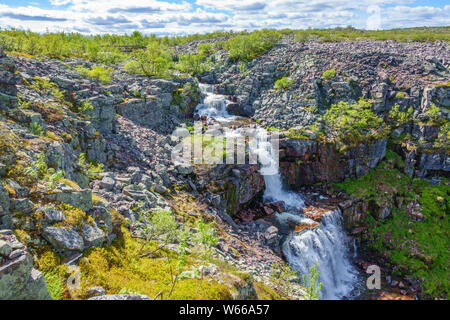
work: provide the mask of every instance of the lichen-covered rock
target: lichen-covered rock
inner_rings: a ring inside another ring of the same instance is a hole
[[[104,242],[106,238],[105,232],[99,228],[95,225],[91,225],[87,223],[85,223],[82,228],[82,236],[84,240],[84,244],[86,248],[93,247],[101,247]]]
[[[49,226],[42,230],[42,237],[48,241],[53,247],[57,251],[62,253],[66,253],[72,251],[82,251],[84,248],[84,242],[82,237],[75,231],[71,229],[67,229],[59,227],[53,227]]]
[[[47,194],[44,196],[49,200],[58,201],[63,202],[72,206],[79,208],[84,211],[88,211],[93,208],[92,195],[92,189],[84,189],[77,191],[69,187],[63,187],[65,188],[55,190],[53,193]]]
[[[11,248],[19,248],[17,238],[10,233],[5,232],[0,235],[0,247],[4,248],[7,246],[9,250],[0,250],[0,255],[2,258],[0,264],[0,300],[51,300],[43,275],[37,270],[33,268],[33,260],[30,254],[24,250],[24,246],[11,252]]]
[[[0,217],[7,214],[9,212],[10,204],[10,200],[8,192],[4,186],[0,183]]]

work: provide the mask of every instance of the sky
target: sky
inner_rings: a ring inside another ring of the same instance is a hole
[[[16,28],[38,32],[79,32],[84,34],[129,33],[137,30],[145,34],[168,35],[179,35],[217,31],[236,31],[269,28],[281,29],[286,28],[295,29],[341,27],[351,25],[358,28],[371,30],[423,26],[450,26],[450,0],[444,0],[47,0],[43,1],[31,0],[0,0],[0,29]]]

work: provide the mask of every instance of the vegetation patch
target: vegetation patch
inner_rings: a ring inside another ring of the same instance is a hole
[[[428,182],[418,178],[412,179],[403,173],[403,162],[400,156],[389,150],[385,161],[360,180],[350,179],[337,185],[355,198],[376,202],[379,206],[389,206],[392,210],[392,215],[386,219],[378,220],[369,213],[362,223],[368,227],[368,232],[364,235],[364,239],[368,244],[369,248],[389,259],[395,272],[399,275],[408,275],[421,281],[422,288],[426,296],[450,298],[448,271],[450,261],[448,257],[450,221],[448,215],[450,211],[450,183],[449,179],[443,179],[440,185],[432,185]],[[411,215],[411,203],[420,205],[423,219],[414,219]]]

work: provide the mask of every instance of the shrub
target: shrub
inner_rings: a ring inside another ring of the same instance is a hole
[[[389,111],[389,118],[390,118],[395,121],[395,124],[398,125],[405,124],[413,120],[413,109],[414,108],[410,107],[405,111],[400,111],[400,107],[398,104],[394,104],[396,105]]]
[[[164,46],[160,44],[156,41],[151,41],[148,45],[145,50],[138,50],[134,53],[135,57],[130,61],[124,67],[127,72],[132,73],[148,76],[165,77],[170,76],[170,69],[172,65],[172,58],[168,49]]]
[[[278,91],[281,90],[285,90],[290,89],[294,81],[294,80],[287,77],[283,77],[275,81],[274,88],[274,89]]]
[[[93,161],[87,162],[86,159],[86,154],[82,152],[79,156],[78,160],[78,164],[85,172],[87,176],[91,179],[96,179],[100,178],[99,174],[103,172],[104,172],[104,164],[100,163],[97,163]]]
[[[371,103],[362,99],[359,102],[351,105],[347,102],[340,101],[338,104],[334,104],[328,109],[323,117],[327,132],[327,138],[331,141],[333,141],[345,149],[348,147],[353,147],[363,141],[373,138],[379,138],[387,135],[389,129],[384,122],[382,118],[373,113]]]
[[[326,70],[327,71],[323,72],[322,77],[324,79],[329,80],[335,77],[336,77],[336,71],[333,67],[332,69]]]
[[[101,66],[97,66],[93,67],[90,69],[79,66],[77,66],[76,69],[79,74],[83,77],[98,81],[104,84],[107,84],[111,82],[112,72],[113,74],[113,69],[109,67],[105,68]]]
[[[204,60],[205,59],[203,55],[199,54],[184,54],[186,55],[181,55],[179,58],[179,63],[174,67],[184,73],[187,73],[193,75],[193,76],[198,75],[209,69],[208,65],[207,64]]]
[[[426,113],[431,122],[436,122],[439,120],[440,112],[440,108],[433,104],[427,109]]]
[[[278,42],[281,37],[280,33],[274,30],[269,30],[265,29],[260,31],[255,31],[249,34],[245,35],[237,36],[229,39],[225,46],[229,51],[230,57],[234,60],[239,60],[247,62],[252,60],[266,51],[270,49]]]

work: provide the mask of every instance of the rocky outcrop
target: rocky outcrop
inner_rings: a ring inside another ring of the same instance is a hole
[[[341,153],[337,151],[334,145],[318,143],[312,140],[296,139],[284,139],[280,141],[280,169],[285,182],[293,187],[307,186],[320,182],[340,182],[348,178],[357,178],[365,175],[378,164],[380,160],[384,158],[386,150],[386,139],[376,140]]]
[[[26,250],[25,246],[19,242],[10,230],[0,230],[0,300],[51,300],[50,295],[46,286],[45,280],[41,272],[33,268],[33,260],[31,256]]]
[[[5,110],[17,107],[18,103],[18,100],[16,96],[17,92],[16,84],[20,82],[20,77],[15,73],[16,69],[14,62],[9,58],[4,53],[2,48],[0,46],[0,110]]]

